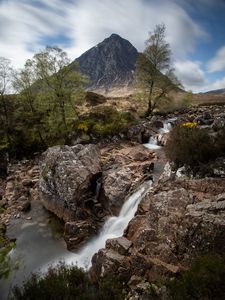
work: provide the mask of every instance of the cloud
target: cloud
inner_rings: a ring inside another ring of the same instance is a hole
[[[185,59],[188,53],[193,52],[196,46],[197,40],[203,39],[207,36],[203,29],[195,22],[191,18],[183,7],[182,1],[173,0],[169,1],[161,0],[156,1],[150,0],[103,0],[38,0],[34,1],[26,0],[7,0],[0,2],[0,55],[11,59],[16,66],[22,66],[24,62],[27,58],[31,57],[34,52],[40,50],[44,45],[42,44],[48,40],[56,41],[58,37],[65,35],[66,44],[58,38],[58,45],[66,50],[72,59],[74,59],[88,49],[101,41],[112,33],[117,33],[131,42],[141,52],[144,47],[144,42],[147,38],[148,32],[153,30],[156,24],[164,22],[166,24],[168,41],[171,45],[175,59]]]
[[[208,91],[220,89],[224,89],[225,87],[225,77],[222,77],[224,78],[219,79],[212,83],[205,86],[203,90],[204,91]]]
[[[217,52],[214,58],[211,59],[208,64],[208,70],[209,72],[224,71],[225,69],[225,46],[222,46]]]
[[[201,27],[193,21],[183,8],[172,0],[170,2],[162,0],[154,1],[132,0],[106,0],[102,1],[98,0],[82,0],[71,6],[68,12],[68,20],[70,27],[75,29],[71,33],[71,37],[75,42],[73,46],[68,51],[75,54],[80,54],[112,33],[117,33],[129,40],[140,52],[144,47],[144,42],[148,36],[148,32],[153,30],[156,24],[165,23],[167,31],[167,35],[168,41],[171,45],[175,57],[185,57],[188,52],[194,51],[197,40],[208,36]]]
[[[183,61],[176,61],[174,65],[175,69],[175,73],[178,78],[186,89],[194,91],[204,88],[204,85],[207,83],[204,71],[201,69],[201,65],[200,62],[194,62],[189,60],[185,60]]]

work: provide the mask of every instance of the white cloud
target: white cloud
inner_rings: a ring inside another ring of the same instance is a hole
[[[222,78],[217,80],[216,81],[209,84],[209,83],[206,85],[204,87],[201,91],[210,91],[220,89],[224,89],[225,87],[225,77]]]
[[[225,69],[225,46],[222,46],[217,52],[214,58],[211,59],[208,64],[208,70],[209,72],[224,71]]]
[[[156,24],[164,22],[167,28],[167,36],[176,59],[184,59],[189,51],[194,51],[197,40],[205,38],[206,34],[200,26],[194,22],[182,7],[182,0],[178,4],[176,0],[167,1],[163,0],[154,1],[136,0],[79,0],[70,1],[60,0],[39,0],[35,1],[23,0],[7,0],[0,3],[0,55],[11,59],[16,66],[21,66],[27,58],[31,57],[33,53],[43,47],[43,40],[47,40],[47,36],[53,37],[59,35],[63,35],[70,39],[71,43],[69,46],[58,45],[66,49],[72,60],[114,32],[129,40],[139,51],[143,50],[144,42],[147,38],[148,32],[154,29]]]
[[[174,65],[175,69],[175,73],[178,78],[186,89],[188,90],[197,91],[205,87],[203,86],[207,83],[204,71],[201,69],[201,65],[200,62],[195,62],[188,60],[184,60],[182,61],[176,61]]]

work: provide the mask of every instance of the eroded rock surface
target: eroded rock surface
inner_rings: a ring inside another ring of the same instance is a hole
[[[93,258],[93,265],[90,273],[95,277],[98,278],[107,273],[118,275],[127,282],[132,281],[132,276],[138,277],[137,284],[145,282],[153,282],[163,276],[174,276],[189,265],[194,257],[208,253],[224,253],[225,249],[225,178],[219,178],[189,179],[185,178],[173,178],[166,180],[161,180],[155,188],[142,201],[135,216],[131,221],[128,226],[123,237],[127,246],[123,246],[123,242],[108,239],[106,249],[101,249]]]
[[[158,158],[150,151],[138,144],[126,144],[103,146],[100,151],[95,145],[79,145],[71,147],[67,146],[49,148],[45,154],[41,167],[40,188],[40,197],[45,207],[54,213],[66,222],[64,236],[69,249],[76,248],[86,241],[92,235],[96,233],[107,215],[117,215],[128,195],[141,183],[146,180],[151,176],[154,165],[154,160]]]
[[[82,218],[81,214],[79,210],[85,206],[84,198],[87,198],[89,193],[90,193],[92,181],[96,175],[98,175],[101,170],[100,163],[100,154],[96,146],[92,145],[84,146],[80,144],[72,147],[66,146],[58,146],[50,148],[46,151],[44,160],[43,160],[41,168],[41,176],[39,186],[41,200],[46,208],[56,214],[57,216],[65,221],[70,221]]]

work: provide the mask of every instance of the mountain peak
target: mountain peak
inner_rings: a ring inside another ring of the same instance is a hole
[[[123,39],[121,36],[115,33],[113,33],[107,38],[110,39]]]
[[[107,38],[103,40],[103,41],[87,51],[75,60],[80,64],[80,71],[89,78],[89,88],[92,89],[103,88],[107,90],[114,87],[123,86],[131,84],[134,78],[134,74],[135,66],[138,54],[136,49],[128,40],[124,39],[116,33],[113,33]]]

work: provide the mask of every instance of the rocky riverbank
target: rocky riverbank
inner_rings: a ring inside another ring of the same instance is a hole
[[[77,249],[94,235],[98,233],[104,222],[110,216],[117,215],[128,196],[140,186],[144,181],[152,178],[154,167],[159,160],[158,154],[152,150],[147,149],[140,143],[147,143],[150,137],[154,137],[159,145],[165,145],[168,135],[163,128],[164,118],[154,116],[151,120],[132,126],[123,141],[119,140],[115,143],[91,145],[57,146],[48,149],[42,156],[30,161],[21,161],[12,165],[7,178],[1,182],[1,219],[7,226],[12,218],[31,220],[29,212],[32,207],[32,201],[36,200],[65,222],[64,231],[64,236],[68,249]],[[224,159],[220,158],[211,166],[213,171],[205,179],[205,174],[193,174],[188,170],[180,170],[175,174],[167,164],[163,174],[153,190],[146,195],[139,205],[136,215],[131,221],[122,237],[108,240],[105,248],[100,250],[93,258],[91,273],[94,278],[98,279],[105,274],[114,274],[124,280],[130,288],[130,294],[129,299],[145,299],[141,297],[149,288],[149,282],[155,282],[163,277],[168,278],[175,277],[183,270],[189,267],[194,257],[207,253],[220,253],[225,251],[224,237],[225,177]],[[204,128],[208,128],[212,135],[216,134],[225,127],[225,108],[220,106],[192,108],[182,112],[176,112],[167,116],[176,123],[189,122],[196,122]]]
[[[40,198],[44,206],[65,221],[65,239],[69,249],[75,249],[89,239],[91,235],[96,234],[106,217],[112,215],[117,215],[128,195],[144,181],[150,178],[154,167],[154,161],[158,158],[155,154],[147,150],[141,145],[134,143],[123,143],[118,145],[110,145],[103,147],[98,147],[94,145],[88,145],[84,146],[79,144],[71,147],[67,146],[57,147],[50,148],[44,155],[41,168],[40,184],[39,186]]]

